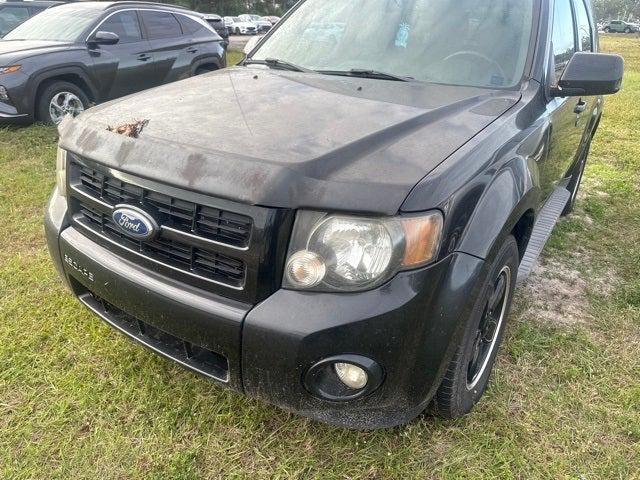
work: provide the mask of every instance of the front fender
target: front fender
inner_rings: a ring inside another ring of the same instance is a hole
[[[484,259],[491,257],[493,251],[501,245],[506,237],[511,233],[519,220],[526,212],[531,210],[535,212],[540,202],[541,192],[537,182],[538,170],[537,161],[533,158],[520,157],[514,158],[503,166],[496,174],[486,188],[479,200],[461,236],[457,250]]]

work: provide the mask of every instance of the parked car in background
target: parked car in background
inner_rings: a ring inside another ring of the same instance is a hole
[[[225,25],[224,21],[222,17],[216,14],[204,14],[203,17],[206,22],[225,40],[228,44],[228,39],[229,33],[228,29]]]
[[[613,20],[605,25],[602,30],[607,33],[636,33],[640,31],[638,25],[620,20]]]
[[[258,33],[258,29],[256,25],[252,22],[244,21],[239,17],[224,16],[224,22],[230,34],[239,35],[254,35]]]
[[[57,6],[29,19],[6,35],[0,43],[0,121],[38,121],[59,123],[66,114],[77,115],[90,105],[220,68],[225,67],[225,51],[222,39],[200,14],[183,9],[160,4],[129,1],[125,2],[78,2]]]
[[[10,31],[31,17],[50,7],[64,3],[57,1],[11,1],[0,2],[0,37],[2,37]]]
[[[247,22],[253,23],[257,27],[258,33],[264,33],[270,30],[272,26],[272,22],[265,20],[261,17],[257,15],[249,14],[244,14],[239,16],[242,21]]]
[[[270,22],[272,26],[279,22],[281,19],[280,17],[276,16],[263,16],[262,19]]]
[[[574,209],[590,146],[603,112],[603,96],[620,90],[624,65],[620,56],[600,54],[591,10],[583,0],[365,0],[306,0],[297,3],[282,25],[267,35],[240,66],[138,94],[96,108],[61,123],[56,186],[46,209],[45,230],[51,256],[66,285],[88,308],[128,337],[220,384],[324,422],[361,429],[395,426],[413,419],[426,409],[448,418],[467,414],[484,394],[505,330],[517,280],[526,279],[559,217]],[[136,118],[150,121],[135,141],[108,131],[108,126]],[[336,41],[320,44],[304,30],[325,21]]]

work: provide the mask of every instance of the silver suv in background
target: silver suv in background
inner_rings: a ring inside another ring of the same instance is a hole
[[[604,25],[603,31],[607,33],[639,33],[640,29],[638,25],[620,20],[614,20]]]

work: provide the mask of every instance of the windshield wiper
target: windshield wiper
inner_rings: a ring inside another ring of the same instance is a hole
[[[323,70],[318,72],[320,73],[330,75],[335,75],[350,76],[362,78],[366,78],[388,80],[407,82],[414,80],[412,77],[402,76],[380,71],[371,69],[355,69],[345,70],[347,71],[331,70]]]
[[[267,58],[263,60],[258,60],[248,59],[242,63],[246,65],[251,64],[259,64],[266,65],[272,68],[278,68],[291,71],[307,73],[315,73],[315,71],[292,63],[290,62],[274,58]]]

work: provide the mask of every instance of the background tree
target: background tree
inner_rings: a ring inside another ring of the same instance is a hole
[[[598,21],[618,19],[627,20],[636,20],[640,18],[640,0],[594,0],[595,16]]]

